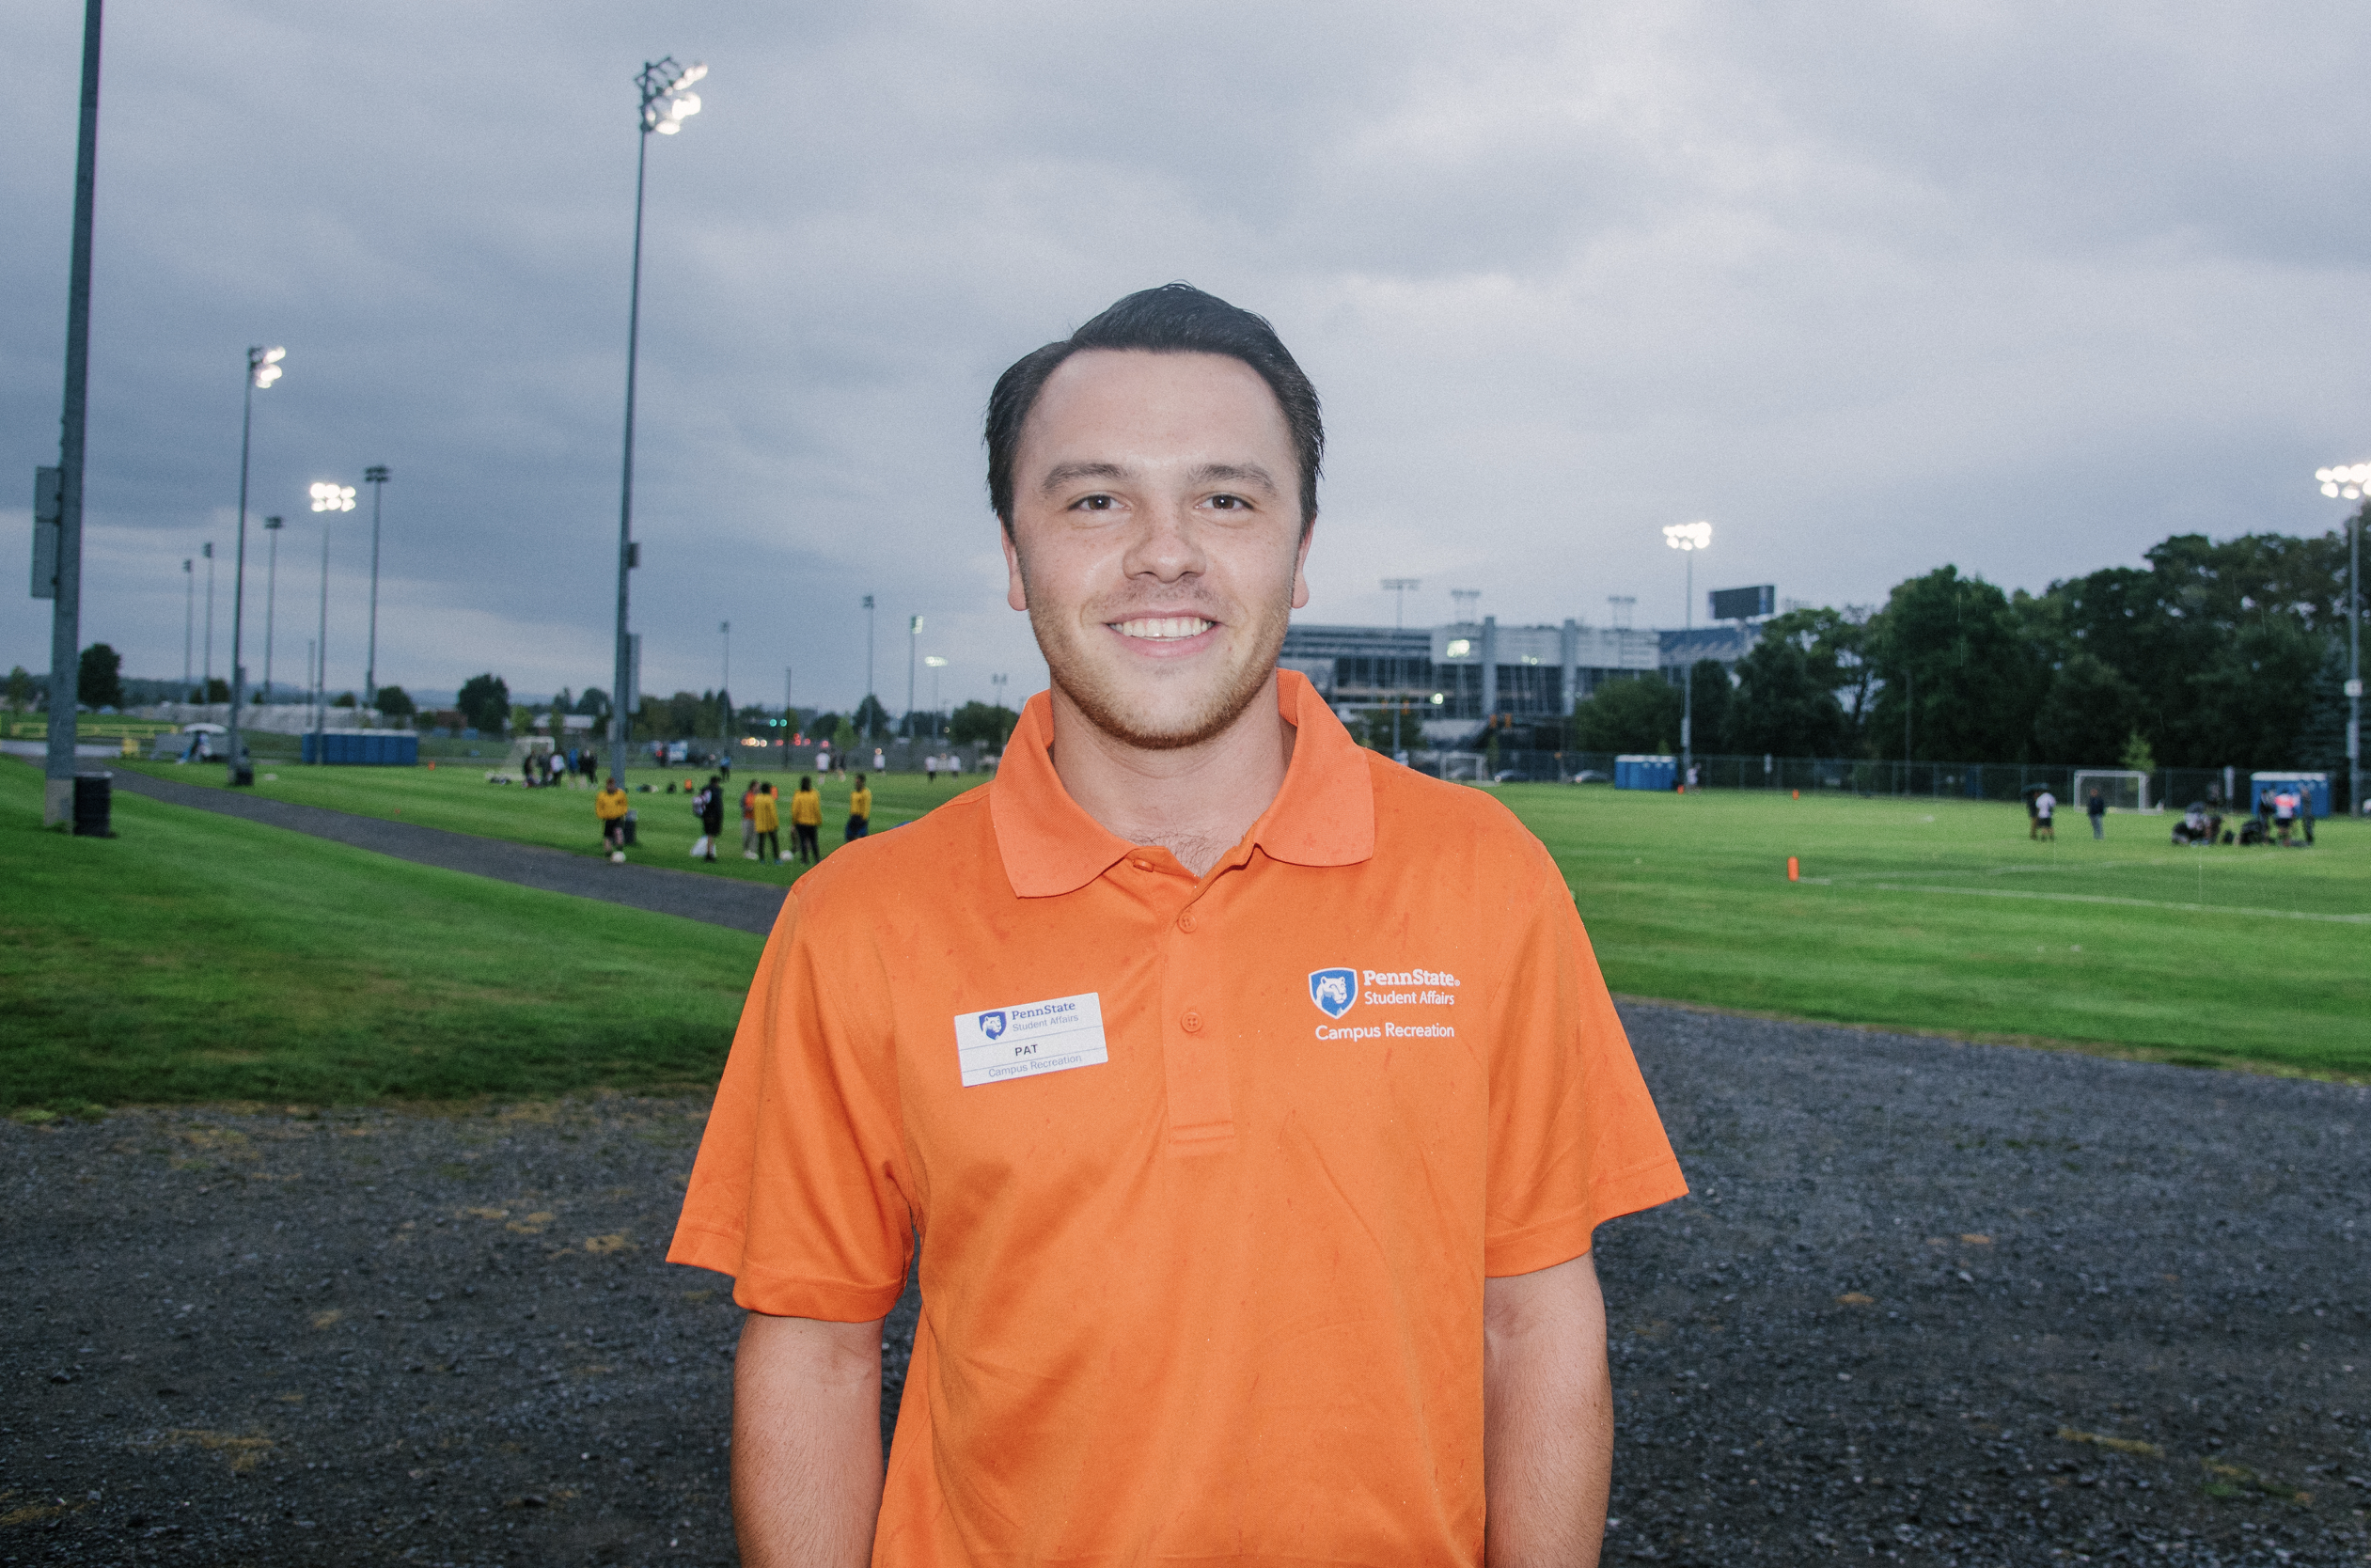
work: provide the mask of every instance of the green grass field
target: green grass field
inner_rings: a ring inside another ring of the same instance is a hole
[[[1556,854],[1617,993],[1782,1015],[1991,1038],[2101,1043],[2198,1063],[2240,1060],[2316,1073],[2371,1074],[2371,828],[2360,823],[2323,823],[2314,850],[2172,848],[2169,816],[2110,816],[2105,842],[2095,843],[2081,815],[2063,816],[2056,843],[2032,843],[2021,808],[1996,804],[1712,792],[1692,796],[1543,785],[1505,787],[1498,792]],[[1804,882],[1786,882],[1787,855],[1799,857]]]
[[[2325,823],[2313,851],[2172,849],[2165,817],[2112,816],[2104,844],[2075,816],[2056,844],[2031,843],[2018,808],[1944,801],[1621,792],[1599,787],[1509,786],[1496,792],[1557,855],[1617,993],[1766,1014],[2121,1051],[2180,1061],[2371,1078],[2371,826]],[[76,840],[39,831],[36,770],[0,763],[0,866],[15,893],[0,915],[0,1104],[15,1106],[204,1099],[338,1102],[706,1085],[713,1079],[761,944],[754,936],[422,868],[118,792],[118,839]],[[257,793],[593,855],[589,792],[487,786],[482,770],[267,768]],[[637,794],[647,863],[782,884],[793,870],[742,861],[735,830],[714,868],[687,858],[696,827],[683,795]],[[970,786],[894,775],[876,779],[876,825],[909,820]],[[143,764],[158,776],[213,786],[221,769]],[[837,843],[846,787],[832,786],[824,842]],[[1786,882],[1786,855],[1798,856],[1805,880]]]
[[[698,1090],[714,1083],[762,944],[751,934],[424,868],[278,830],[117,794],[115,839],[74,839],[41,829],[39,771],[0,760],[0,1107],[58,1110],[97,1103],[243,1100],[312,1104],[530,1095],[586,1089]]]
[[[432,768],[311,767],[258,760],[255,794],[595,856],[601,852],[591,790],[567,787],[532,790],[484,782],[489,764],[445,762]],[[688,856],[699,831],[683,785],[704,783],[709,770],[634,770],[629,777],[639,839],[633,859],[642,863],[787,886],[796,866],[770,867],[741,858],[737,791],[753,776],[776,783],[786,820],[788,793],[801,776],[772,771],[736,774],[726,813],[725,838],[714,865]],[[920,776],[880,776],[871,824],[878,831],[910,820],[980,782],[977,777],[927,783]],[[109,766],[209,788],[225,788],[226,770],[220,765],[110,762]],[[850,785],[843,779],[823,782],[826,819],[821,837],[825,851],[841,842]],[[791,833],[786,823],[781,834],[787,850]],[[655,786],[650,794],[638,792],[644,782]],[[663,792],[670,780],[680,792]]]

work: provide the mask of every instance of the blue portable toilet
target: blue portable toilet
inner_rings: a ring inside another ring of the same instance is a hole
[[[302,757],[306,763],[321,762],[328,765],[417,766],[418,735],[406,731],[344,731],[304,734]]]
[[[2250,799],[2240,804],[2244,809],[2253,812],[2257,801],[2268,792],[2291,791],[2304,797],[2310,813],[2317,819],[2331,816],[2331,790],[2329,774],[2321,772],[2272,771],[2252,773]]]
[[[1677,779],[1677,759],[1667,755],[1659,756],[1635,754],[1616,757],[1614,782],[1616,789],[1670,792],[1674,789]]]

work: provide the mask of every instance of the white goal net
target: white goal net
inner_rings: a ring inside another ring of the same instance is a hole
[[[2076,812],[2088,811],[2092,791],[2098,790],[2110,812],[2147,812],[2162,808],[2152,804],[2149,797],[2149,775],[2136,771],[2112,770],[2084,770],[2074,773],[2072,789],[2073,800],[2066,804]]]

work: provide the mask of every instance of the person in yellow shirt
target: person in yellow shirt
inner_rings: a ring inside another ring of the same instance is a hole
[[[802,863],[812,864],[820,858],[819,829],[823,820],[823,808],[820,795],[808,776],[803,776],[790,802],[791,822],[793,829],[794,854]]]
[[[602,828],[603,841],[613,863],[622,863],[624,859],[625,819],[630,809],[629,796],[612,775],[604,789],[597,792],[595,802],[596,815]]]
[[[755,857],[764,864],[778,864],[781,859],[778,836],[779,817],[774,784],[768,782],[753,786],[748,798],[755,833]]]
[[[867,835],[872,806],[872,794],[866,782],[866,776],[860,773],[856,776],[849,802],[849,813],[845,833],[845,840],[852,841]]]

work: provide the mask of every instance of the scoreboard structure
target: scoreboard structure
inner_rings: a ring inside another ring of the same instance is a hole
[[[1715,621],[1756,619],[1775,614],[1775,585],[1760,585],[1751,587],[1712,590],[1709,595],[1710,618]]]

